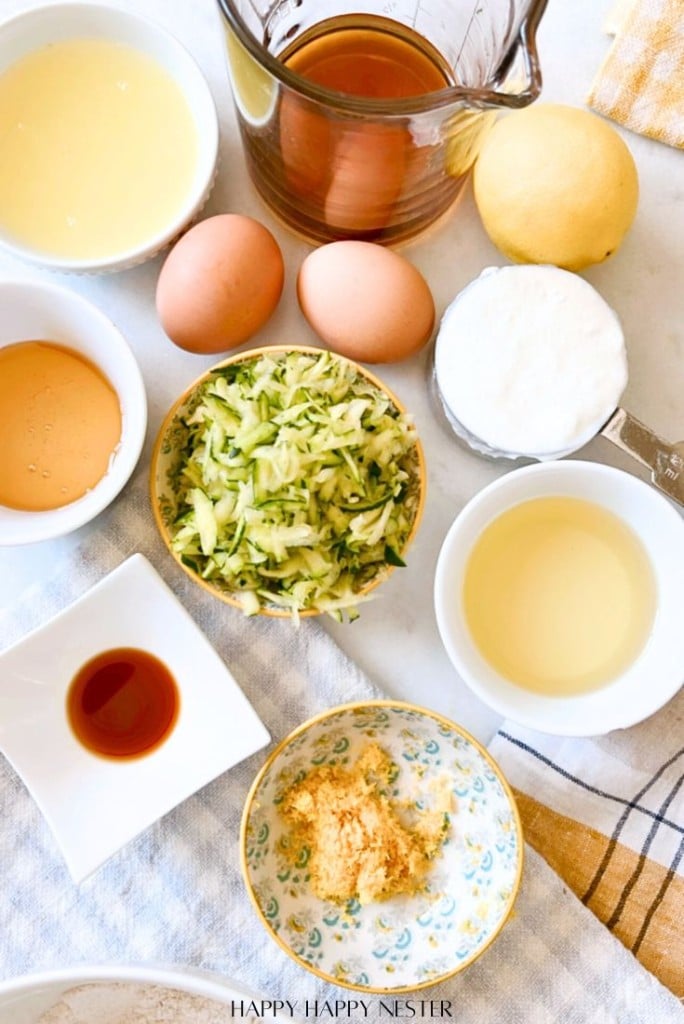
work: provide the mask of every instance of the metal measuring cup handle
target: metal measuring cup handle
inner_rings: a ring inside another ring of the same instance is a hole
[[[662,439],[641,422],[619,406],[599,433],[650,470],[652,483],[679,504],[684,506],[684,441],[672,444]]]

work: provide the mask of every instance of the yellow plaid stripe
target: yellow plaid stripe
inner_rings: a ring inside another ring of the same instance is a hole
[[[626,14],[611,48],[592,85],[588,98],[589,105],[597,111],[634,131],[676,147],[684,148],[684,0],[636,0]]]

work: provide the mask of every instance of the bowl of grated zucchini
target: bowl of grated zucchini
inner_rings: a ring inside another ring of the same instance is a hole
[[[395,568],[405,565],[404,557],[421,520],[425,494],[425,459],[411,416],[380,380],[355,362],[326,350],[304,346],[275,346],[243,352],[219,363],[194,382],[170,409],[159,431],[152,458],[151,497],[156,524],[170,552],[190,577],[218,598],[250,615],[260,614],[294,618],[327,613],[339,620],[357,618],[358,607]]]

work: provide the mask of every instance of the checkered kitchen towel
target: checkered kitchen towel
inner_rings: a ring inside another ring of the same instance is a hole
[[[506,723],[490,747],[515,790],[527,841],[540,853],[582,901],[639,960],[679,997],[684,999],[684,689],[664,709],[640,725],[591,740],[561,739],[540,734]]]
[[[621,0],[611,13],[615,34],[614,41],[591,87],[588,103],[595,110],[634,131],[679,148],[684,148],[684,0]]]

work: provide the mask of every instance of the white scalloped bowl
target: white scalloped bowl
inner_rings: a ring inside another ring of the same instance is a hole
[[[199,149],[194,178],[183,203],[165,226],[143,242],[124,250],[90,259],[70,259],[43,252],[21,243],[0,228],[0,245],[12,255],[26,262],[63,273],[105,273],[126,269],[151,259],[169,245],[197,216],[207,201],[215,180],[218,160],[219,128],[216,108],[207,83],[199,67],[189,53],[173,35],[156,23],[140,15],[99,3],[58,3],[33,8],[0,24],[0,74],[17,60],[45,45],[67,39],[88,37],[109,40],[134,48],[153,58],[172,76],[184,95],[196,124]]]

